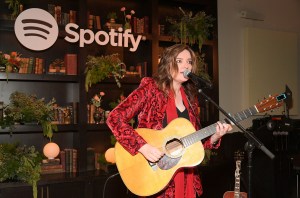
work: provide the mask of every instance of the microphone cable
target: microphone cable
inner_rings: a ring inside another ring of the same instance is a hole
[[[105,194],[106,186],[109,180],[120,174],[119,172],[117,173],[116,173],[112,175],[107,178],[104,184],[103,191],[103,198],[105,198]]]

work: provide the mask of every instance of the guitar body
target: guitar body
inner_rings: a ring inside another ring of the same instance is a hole
[[[141,153],[139,153],[133,156],[129,153],[118,143],[116,143],[115,148],[116,164],[119,172],[124,183],[130,191],[139,196],[147,196],[152,195],[164,189],[172,178],[177,170],[183,167],[192,167],[200,164],[204,157],[204,149],[201,141],[184,148],[181,152],[180,149],[174,151],[175,158],[178,162],[165,170],[164,170],[157,166],[151,166]],[[160,149],[165,153],[169,153],[166,150],[166,144],[171,140],[183,137],[195,132],[195,129],[189,121],[183,118],[177,118],[170,123],[167,127],[162,130],[156,130],[141,128],[136,130],[149,144]]]
[[[247,193],[243,192],[238,193],[240,194],[235,194],[235,192],[233,191],[228,191],[224,193],[223,198],[247,198]]]

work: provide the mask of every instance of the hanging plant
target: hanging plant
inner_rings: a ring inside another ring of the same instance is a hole
[[[180,19],[175,19],[167,16],[167,20],[171,25],[170,29],[170,33],[176,41],[176,39],[180,41],[180,43],[185,44],[189,44],[191,45],[198,44],[198,48],[201,49],[203,42],[209,37],[211,28],[213,27],[213,24],[214,18],[208,15],[206,15],[206,13],[202,11],[198,12],[197,12],[194,16],[192,11],[184,11],[180,6],[179,9],[180,10],[182,15]]]
[[[115,80],[119,88],[120,87],[121,87],[120,79],[124,78],[123,77],[123,73],[125,72],[125,65],[119,58],[119,54],[110,54],[112,55],[100,56],[89,56],[87,57],[85,73],[86,74],[85,81],[85,88],[87,92],[92,85],[100,82],[103,80],[112,76]]]

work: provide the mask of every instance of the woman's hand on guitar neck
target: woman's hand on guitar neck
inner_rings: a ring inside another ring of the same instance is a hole
[[[232,126],[230,124],[218,122],[217,121],[216,132],[215,134],[211,136],[211,142],[212,144],[218,141],[221,137],[227,133],[227,132],[232,130]]]
[[[158,161],[164,154],[164,153],[160,151],[160,150],[155,147],[154,147],[149,144],[146,144],[142,146],[139,150],[139,151],[148,161],[153,162],[153,163]]]

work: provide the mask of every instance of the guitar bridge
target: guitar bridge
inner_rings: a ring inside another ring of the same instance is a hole
[[[148,160],[148,163],[152,169],[152,170],[156,171],[157,169],[157,163],[149,162]]]

